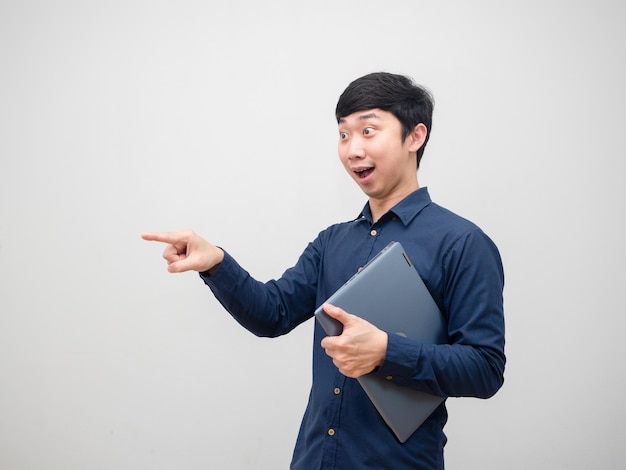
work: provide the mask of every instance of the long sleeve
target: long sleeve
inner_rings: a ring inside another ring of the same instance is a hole
[[[398,385],[408,386],[440,396],[466,396],[489,398],[502,386],[505,362],[504,347],[503,289],[504,279],[501,260],[496,247],[484,233],[477,229],[471,231],[454,243],[443,258],[442,274],[443,308],[448,320],[448,332],[451,344],[439,345],[421,344],[390,333],[385,361],[377,373],[386,377],[391,376]]]
[[[229,253],[225,252],[224,260],[213,274],[200,273],[200,276],[227,311],[243,326],[257,336],[276,337],[287,333],[298,325],[311,317],[314,312],[319,259],[318,251],[312,242],[300,257],[297,264],[285,272],[280,279],[261,282],[255,279],[235,261]]]

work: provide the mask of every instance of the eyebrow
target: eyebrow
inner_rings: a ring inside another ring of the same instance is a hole
[[[381,119],[381,117],[374,112],[369,113],[358,116],[358,119],[361,121],[371,119]],[[342,118],[339,119],[339,123],[345,123],[346,119],[342,117]]]
[[[380,116],[373,112],[370,113],[362,115],[359,116],[359,120],[365,120],[374,118],[375,119],[380,119]]]

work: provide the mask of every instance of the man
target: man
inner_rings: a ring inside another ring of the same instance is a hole
[[[400,241],[448,322],[449,345],[423,344],[379,329],[358,316],[359,312],[347,312],[328,304],[324,310],[345,325],[341,336],[326,337],[319,324],[315,325],[313,353],[313,383],[292,459],[292,469],[442,469],[447,414],[444,402],[403,445],[394,436],[355,379],[370,372],[387,378],[400,387],[410,387],[443,397],[456,396],[490,397],[502,386],[504,367],[503,271],[499,253],[492,241],[475,225],[432,202],[426,188],[419,188],[417,171],[432,126],[433,100],[429,93],[406,77],[387,73],[373,73],[352,82],[338,100],[336,115],[339,127],[339,156],[343,166],[369,199],[357,219],[325,228],[307,247],[294,267],[290,268],[278,279],[263,283],[255,280],[227,253],[190,231],[144,234],[142,238],[167,243],[164,255],[170,272],[197,271],[219,301],[245,327],[256,335],[273,337],[284,334],[311,318],[315,309],[391,241]]]

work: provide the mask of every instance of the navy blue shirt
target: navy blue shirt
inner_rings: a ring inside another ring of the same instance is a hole
[[[321,232],[306,248],[294,267],[286,270],[280,279],[261,282],[254,279],[227,253],[214,274],[201,273],[202,278],[222,304],[239,323],[256,335],[273,337],[284,334],[311,318],[317,307],[391,241],[400,241],[447,320],[450,343],[442,345],[422,344],[390,333],[384,364],[374,373],[391,378],[398,386],[406,386],[444,397],[464,396],[489,398],[502,386],[505,363],[504,346],[503,290],[504,278],[500,256],[494,243],[474,224],[433,203],[426,188],[421,188],[408,196],[374,223],[367,203],[357,220],[334,225]],[[445,401],[404,444],[400,443],[385,423],[357,381],[342,375],[319,344],[326,334],[316,321],[314,334],[312,387],[293,455],[291,469],[443,469],[443,448],[447,440],[443,430],[447,418]]]

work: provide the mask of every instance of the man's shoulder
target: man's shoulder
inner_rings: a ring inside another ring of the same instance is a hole
[[[488,253],[492,253],[496,255],[493,259],[499,259],[499,251],[496,245],[489,235],[483,231],[481,227],[472,221],[446,208],[435,203],[431,203],[425,213],[431,224],[431,235],[430,239],[435,243],[439,243],[439,247],[443,253],[464,253],[474,259],[483,257]]]
[[[422,217],[442,228],[453,231],[463,233],[475,230],[480,230],[477,224],[453,211],[434,202],[432,202],[427,206],[425,207],[421,213]]]

